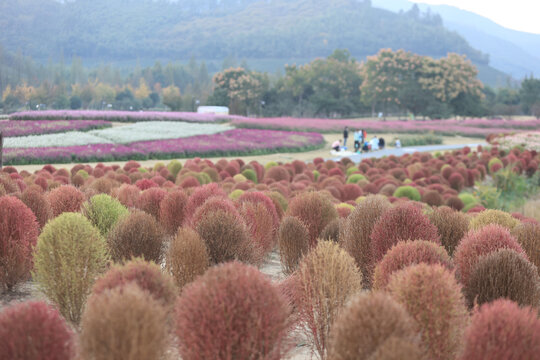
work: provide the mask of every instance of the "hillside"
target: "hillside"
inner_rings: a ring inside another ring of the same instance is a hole
[[[486,56],[473,48],[460,36],[448,30],[432,19],[418,18],[405,14],[400,15],[353,0],[282,0],[252,1],[224,0],[218,1],[185,0],[174,2],[159,0],[79,0],[62,3],[51,0],[15,0],[0,2],[0,43],[13,52],[19,49],[25,54],[42,61],[59,58],[62,53],[66,58],[76,54],[86,60],[99,59],[103,61],[127,60],[135,58],[188,59],[192,56],[205,60],[222,59],[230,54],[239,58],[274,59],[310,58],[329,55],[335,48],[348,48],[353,56],[360,58],[377,52],[381,47],[402,48],[421,54],[439,57],[451,52],[464,53],[476,63],[486,63]]]
[[[508,29],[488,19],[477,14],[454,7],[445,5],[431,5],[419,3],[418,5],[421,11],[429,11],[440,15],[445,27],[456,32],[462,36],[474,47],[489,55],[491,66],[511,75],[516,79],[520,79],[533,73],[538,76],[540,72],[540,35]],[[396,12],[405,11],[411,8],[414,2],[406,0],[373,0],[373,5]]]

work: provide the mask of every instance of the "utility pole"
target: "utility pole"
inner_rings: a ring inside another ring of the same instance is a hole
[[[0,132],[0,170],[2,169],[3,163],[3,135],[1,130]]]

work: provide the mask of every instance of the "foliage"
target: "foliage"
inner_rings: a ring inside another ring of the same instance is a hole
[[[307,254],[309,250],[309,234],[306,226],[296,217],[287,216],[282,219],[278,233],[279,251],[282,269],[285,274],[292,274],[297,268],[299,263],[303,256]]]
[[[463,353],[460,357],[461,360],[467,360],[488,359],[492,360],[519,359],[534,359],[540,351],[540,322],[536,310],[530,307],[521,308],[514,302],[505,299],[501,299],[481,306],[476,310],[465,333],[465,344]]]
[[[511,230],[519,224],[519,220],[515,219],[509,214],[505,212],[500,210],[489,209],[481,212],[470,221],[469,226],[471,230],[476,230],[480,229],[485,226],[491,224],[496,224],[501,226],[509,230]]]
[[[33,263],[32,258],[32,250],[36,244],[39,231],[39,226],[33,213],[23,202],[16,198],[11,196],[0,196],[0,288],[5,288],[10,292],[19,282],[28,280]]]
[[[527,260],[523,255],[508,249],[500,249],[479,257],[471,274],[470,279],[465,291],[469,306],[478,305],[491,302],[499,298],[503,298],[511,300],[521,306],[528,305],[535,307],[540,303],[540,290],[539,286],[540,280],[536,267]]]
[[[410,200],[419,201],[421,200],[421,196],[419,191],[415,187],[409,186],[400,186],[394,191],[393,196],[399,198],[404,197],[410,199]]]
[[[176,298],[176,290],[172,278],[167,274],[162,273],[160,266],[154,263],[145,261],[139,258],[135,258],[121,265],[114,265],[101,277],[97,279],[92,289],[92,294],[101,294],[118,287],[124,287],[132,283],[136,284],[140,289],[147,292],[157,301],[166,307],[172,307]]]
[[[473,270],[480,257],[498,249],[508,249],[513,250],[521,254],[525,254],[523,250],[516,240],[510,234],[507,229],[495,224],[490,224],[478,230],[471,230],[463,238],[456,249],[453,257],[456,268],[456,276],[461,283],[466,287]]]
[[[185,217],[185,208],[189,197],[184,192],[180,190],[171,192],[165,195],[160,204],[159,220],[167,234],[174,235],[182,224]]]
[[[400,241],[413,240],[424,240],[434,242],[440,244],[440,239],[437,233],[437,229],[422,212],[419,208],[410,203],[404,203],[390,209],[383,213],[373,227],[371,234],[371,250],[374,261],[380,261],[388,250],[394,245]]]
[[[176,304],[176,334],[179,340],[179,351],[182,359],[248,359],[280,359],[288,352],[288,333],[290,328],[288,303],[272,284],[270,280],[255,268],[235,262],[214,266],[192,283],[186,286]],[[216,307],[222,311],[215,311]]]
[[[128,215],[120,219],[108,234],[107,239],[112,258],[116,262],[121,262],[129,260],[133,257],[142,257],[148,261],[152,261],[160,264],[163,256],[163,246],[164,236],[163,231],[156,219],[151,215],[139,210],[134,210]]]
[[[329,359],[351,360],[358,359],[387,359],[387,357],[379,355],[388,351],[393,352],[397,350],[394,346],[394,342],[398,341],[401,345],[397,347],[400,351],[397,353],[401,359],[421,359],[422,352],[418,342],[414,321],[402,306],[385,293],[381,292],[357,294],[341,312],[331,328],[328,354]]]
[[[513,229],[511,233],[517,240],[524,250],[528,257],[531,262],[536,266],[540,275],[540,225],[536,223],[526,223],[524,222]]]
[[[363,285],[366,289],[371,287],[371,282],[374,265],[374,260],[371,254],[371,240],[370,235],[375,224],[379,219],[391,206],[389,202],[384,196],[378,195],[369,195],[363,200],[349,216],[344,225],[343,247],[354,259],[363,276]]]
[[[109,258],[106,243],[96,228],[82,215],[68,212],[61,215],[47,223],[39,237],[35,251],[34,258],[35,265],[33,277],[43,292],[58,308],[61,314],[69,321],[75,324],[79,322],[87,297],[96,278],[104,272]]]
[[[388,289],[391,295],[397,302],[401,303],[416,322],[417,328],[421,335],[423,345],[427,350],[430,358],[445,359],[453,359],[459,354],[462,347],[462,341],[463,331],[468,321],[467,309],[461,292],[461,288],[450,271],[440,265],[417,264],[406,268],[396,273],[391,277]]]
[[[409,266],[422,263],[429,264],[438,264],[445,267],[449,270],[453,269],[452,261],[443,247],[432,242],[421,240],[415,240],[411,241],[403,241],[399,242],[391,248],[377,265],[374,272],[373,281],[373,288],[382,290],[386,288],[392,274]]]
[[[145,190],[141,192],[138,198],[138,208],[151,215],[157,219],[159,219],[161,201],[166,197],[167,193],[164,189],[154,187]]]
[[[399,138],[402,147],[416,146],[433,145],[443,144],[443,138],[440,136],[433,133],[423,135],[419,134],[414,136],[400,136]],[[395,144],[395,140],[391,142]]]
[[[447,207],[440,207],[434,209],[428,216],[431,223],[433,223],[436,227],[442,243],[449,255],[453,256],[455,248],[456,248],[460,241],[469,229],[469,218],[464,214]]]
[[[310,341],[312,350],[321,358],[325,358],[327,353],[330,328],[342,307],[344,306],[351,296],[361,289],[362,275],[356,266],[354,259],[336,244],[329,241],[321,241],[301,262],[297,271],[298,281],[297,300],[299,315],[302,322],[302,329]]]
[[[78,212],[80,209],[85,199],[83,193],[78,189],[73,186],[69,185],[63,185],[59,187],[54,189],[47,193],[47,198],[50,204],[53,213],[53,217],[56,217],[64,212]]]
[[[166,269],[174,278],[176,284],[179,289],[183,289],[186,285],[190,283],[197,277],[205,273],[209,266],[210,262],[208,251],[204,242],[197,232],[189,228],[180,228],[170,244],[166,257]]]
[[[151,294],[143,290],[133,283],[122,287],[116,287],[101,293],[91,295],[83,315],[81,326],[82,330],[79,339],[81,356],[86,359],[114,360],[158,359],[166,351],[167,339],[166,312],[161,303],[154,299]]]
[[[1,359],[36,360],[64,360],[73,358],[75,351],[74,335],[57,310],[42,301],[28,301],[11,305],[0,311],[0,346],[2,350]]]
[[[129,213],[128,209],[122,205],[119,201],[106,194],[100,194],[92,197],[82,205],[82,212],[96,228],[98,228],[102,236],[106,237],[111,228],[123,217],[128,215]]]
[[[40,190],[32,187],[28,187],[21,195],[21,201],[27,206],[31,209],[35,216],[40,228],[43,228],[49,219],[52,218],[52,210],[47,199]]]

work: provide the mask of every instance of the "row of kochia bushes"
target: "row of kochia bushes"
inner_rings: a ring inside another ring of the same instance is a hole
[[[143,170],[134,162],[119,168],[77,166],[69,171],[48,166],[34,175],[7,168],[1,178],[5,195],[0,198],[1,284],[8,292],[31,276],[51,303],[29,302],[9,306],[0,313],[0,343],[6,358],[32,358],[63,359],[79,356],[85,359],[158,359],[170,347],[171,333],[182,359],[275,359],[285,357],[297,343],[295,328],[303,331],[316,357],[338,359],[374,358],[499,359],[530,359],[540,351],[540,322],[537,317],[539,303],[540,227],[535,220],[494,210],[461,212],[446,206],[434,207],[402,197],[360,194],[355,202],[341,198],[353,184],[362,190],[379,179],[372,171],[348,162],[270,164],[266,169],[256,163],[241,164],[241,160],[212,163],[198,159],[182,167],[176,163]],[[278,249],[285,278],[275,283],[257,269],[274,248]],[[400,170],[407,174],[414,163],[428,168],[431,157],[418,154],[412,157],[396,158],[396,163],[411,162]],[[368,184],[347,183],[354,175],[362,175]],[[206,178],[219,175],[218,182],[201,185]],[[442,182],[441,198],[453,188]],[[427,192],[424,187],[414,183],[413,190]],[[253,182],[247,170],[257,174]],[[71,185],[59,185],[64,177]]]

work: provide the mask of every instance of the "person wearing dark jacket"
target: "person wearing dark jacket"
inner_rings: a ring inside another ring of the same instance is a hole
[[[348,137],[348,132],[349,134],[348,128],[346,125],[343,132],[343,146],[346,147],[346,145]]]

